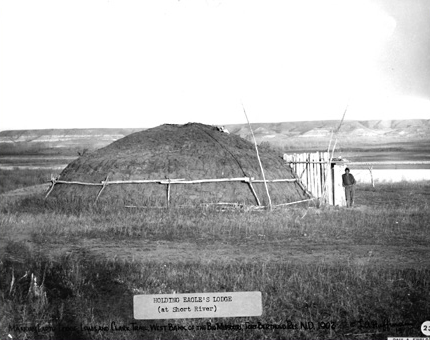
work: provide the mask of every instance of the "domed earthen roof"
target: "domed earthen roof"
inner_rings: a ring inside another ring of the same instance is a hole
[[[176,125],[167,124],[154,128],[131,134],[105,147],[84,155],[67,166],[60,175],[60,180],[99,183],[109,175],[109,181],[120,180],[147,180],[176,179],[192,180],[249,177],[260,180],[262,177],[254,145],[241,137],[219,131],[216,127],[195,123]],[[243,182],[222,182],[223,183],[175,184],[170,186],[171,204],[227,202],[255,205],[256,200],[248,184]],[[131,184],[109,185],[103,190],[99,200],[113,199],[125,204],[148,205],[166,205],[166,185],[152,183],[150,184]],[[293,174],[280,155],[273,151],[265,149],[260,151],[261,162],[264,168],[266,179],[293,179]],[[290,182],[268,184],[273,204],[279,204],[304,199],[304,193],[296,183]],[[101,188],[76,185],[59,185],[55,186],[51,196],[76,196],[94,200]],[[262,204],[266,205],[268,201],[263,183],[254,183],[253,186]]]

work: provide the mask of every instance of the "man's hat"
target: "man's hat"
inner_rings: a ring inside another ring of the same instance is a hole
[[[347,171],[351,171],[350,170],[349,168],[345,168],[345,172]]]

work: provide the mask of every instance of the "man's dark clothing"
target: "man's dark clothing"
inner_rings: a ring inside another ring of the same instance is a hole
[[[346,174],[346,173],[342,175],[342,184],[344,188],[345,186],[345,196],[347,204],[347,207],[352,207],[354,202],[355,188],[356,181],[355,180],[354,176],[351,174]]]
[[[342,175],[343,186],[345,187],[351,185],[355,185],[356,183],[354,176],[351,174],[346,174],[346,173]]]

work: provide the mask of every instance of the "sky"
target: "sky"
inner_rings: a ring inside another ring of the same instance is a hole
[[[219,125],[246,123],[243,106],[251,122],[274,122],[340,119],[347,106],[346,120],[430,118],[430,0],[190,0],[52,0],[0,0],[0,130],[67,128],[147,128],[166,123],[179,124],[194,122]]]

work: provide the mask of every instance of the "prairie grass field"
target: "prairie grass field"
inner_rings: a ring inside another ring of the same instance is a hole
[[[384,339],[388,336],[421,336],[420,325],[430,316],[430,236],[428,230],[430,223],[430,182],[402,183],[358,186],[356,207],[351,209],[319,206],[313,203],[272,211],[220,211],[200,208],[168,209],[129,209],[116,203],[95,205],[80,200],[44,201],[41,194],[15,197],[6,195],[1,196],[0,294],[0,337],[18,339],[328,339]],[[133,320],[133,294],[220,292],[262,291],[263,313],[261,317],[161,320]]]
[[[51,170],[42,170],[38,169],[28,170],[21,170],[17,168],[13,170],[4,170],[0,169],[0,194],[13,190],[30,186],[34,185],[38,185],[46,183],[50,180],[50,176],[55,172]]]
[[[33,170],[1,171],[0,264],[0,337],[17,339],[384,339],[388,336],[421,336],[420,325],[430,316],[430,182],[377,183],[375,187],[361,183],[357,188],[356,206],[351,209],[321,206],[312,202],[272,211],[219,210],[199,208],[143,209],[125,207],[118,202],[107,202],[98,205],[78,199],[43,200],[43,191],[17,195],[9,190],[45,183],[51,172]],[[228,292],[235,291],[262,291],[263,313],[261,317],[161,320],[133,320],[133,294]]]

